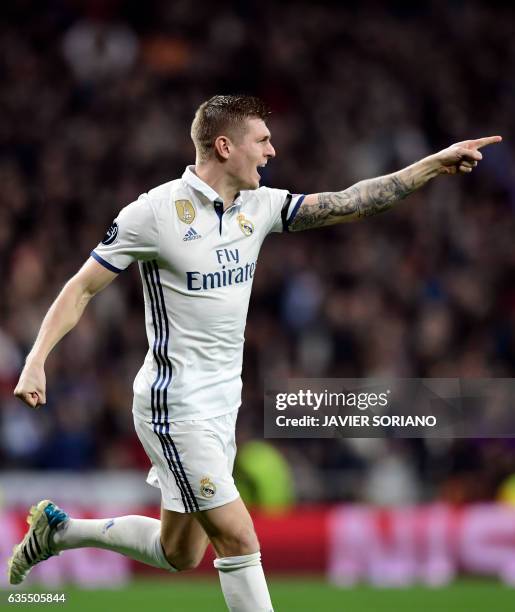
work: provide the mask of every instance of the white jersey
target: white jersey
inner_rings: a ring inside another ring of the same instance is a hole
[[[146,327],[149,350],[134,383],[134,413],[158,423],[186,420],[201,420],[227,414],[241,405],[241,374],[245,323],[258,254],[263,241],[269,232],[287,231],[304,197],[282,190],[263,187],[256,190],[241,192],[231,206],[224,211],[221,197],[194,173],[194,166],[189,166],[181,178],[157,187],[122,209],[102,241],[90,255],[111,271],[120,272],[137,259],[143,281]]]

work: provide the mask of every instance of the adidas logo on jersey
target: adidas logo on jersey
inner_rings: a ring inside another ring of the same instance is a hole
[[[189,241],[196,240],[201,238],[201,235],[196,232],[194,228],[190,228],[183,238],[183,241]]]

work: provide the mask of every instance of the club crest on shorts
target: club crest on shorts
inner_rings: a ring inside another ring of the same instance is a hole
[[[238,222],[241,230],[244,234],[246,236],[250,236],[253,234],[254,230],[254,225],[250,220],[246,219],[244,215],[240,213],[237,217]]]
[[[202,496],[206,498],[212,498],[216,493],[216,487],[214,483],[207,477],[201,479],[200,484],[200,491]]]
[[[100,242],[104,245],[109,245],[113,243],[116,239],[118,235],[118,226],[116,222],[113,222],[111,226],[108,229],[102,241]]]
[[[183,222],[187,224],[191,224],[195,218],[196,214],[193,205],[190,201],[185,199],[175,200],[175,205],[178,217]]]

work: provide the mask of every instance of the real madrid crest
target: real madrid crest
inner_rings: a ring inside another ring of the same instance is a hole
[[[254,225],[250,220],[246,219],[244,215],[240,213],[237,217],[238,222],[241,230],[244,234],[245,236],[249,236],[253,234],[254,230]]]
[[[178,217],[183,222],[187,224],[191,224],[195,218],[195,210],[192,203],[188,200],[184,199],[174,201]]]
[[[210,498],[214,496],[216,492],[216,487],[212,481],[207,477],[200,480],[200,491],[202,496],[206,498]]]

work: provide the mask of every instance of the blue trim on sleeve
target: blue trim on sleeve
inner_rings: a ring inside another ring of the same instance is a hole
[[[300,206],[305,198],[305,195],[301,195],[298,200],[290,216],[289,217],[286,221],[286,231],[290,231],[288,229],[295,217],[297,213]]]
[[[288,193],[284,204],[281,210],[281,212],[282,228],[283,232],[288,232],[287,221],[287,216],[289,207],[292,200],[292,194]]]
[[[120,273],[123,272],[123,269],[120,269],[114,266],[105,260],[94,251],[93,250],[90,254],[95,260],[109,270],[116,273]]]

